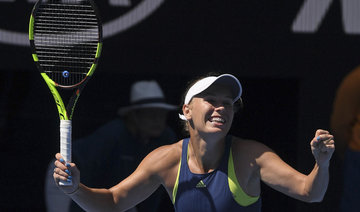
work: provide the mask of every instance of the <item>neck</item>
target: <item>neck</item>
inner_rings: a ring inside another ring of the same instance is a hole
[[[189,159],[189,165],[195,173],[207,173],[212,171],[218,167],[220,163],[225,147],[225,136],[220,139],[209,139],[203,138],[199,136],[191,136],[190,140]]]

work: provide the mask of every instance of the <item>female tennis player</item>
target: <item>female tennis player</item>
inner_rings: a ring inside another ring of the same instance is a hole
[[[207,76],[193,83],[186,92],[180,117],[186,124],[190,137],[181,140],[176,143],[158,148],[145,157],[136,170],[127,178],[109,189],[90,188],[80,183],[80,172],[74,163],[66,164],[59,152],[56,156],[54,178],[57,184],[62,180],[73,181],[72,186],[58,186],[84,209],[90,211],[123,211],[134,206],[145,199],[161,185],[165,187],[174,205],[176,211],[207,211],[261,211],[260,183],[262,181],[274,189],[296,199],[307,202],[317,202],[322,201],[328,186],[329,176],[328,170],[330,159],[335,149],[334,138],[328,131],[320,129],[316,130],[314,138],[310,142],[311,151],[315,159],[315,165],[310,174],[306,175],[295,170],[286,163],[272,150],[260,142],[239,138],[228,134],[231,126],[238,101],[241,101],[242,87],[237,78],[229,74],[225,74],[217,76]]]

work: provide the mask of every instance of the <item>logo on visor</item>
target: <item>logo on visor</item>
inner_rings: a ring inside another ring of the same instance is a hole
[[[105,39],[111,37],[124,31],[139,23],[156,11],[165,0],[103,0],[101,1],[95,1],[100,12],[100,16],[102,17],[103,29],[103,36]],[[16,0],[0,0],[0,13],[7,19],[0,24],[0,43],[2,43],[19,46],[29,46],[28,29],[28,23],[32,7],[35,4],[36,0],[28,0],[24,1]],[[19,14],[26,14],[20,16]],[[20,13],[19,11],[24,11]]]

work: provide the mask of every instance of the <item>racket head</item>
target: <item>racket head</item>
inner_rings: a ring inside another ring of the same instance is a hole
[[[29,25],[29,37],[33,58],[39,70],[47,82],[57,87],[66,88],[75,88],[89,79],[96,69],[102,48],[102,26],[98,10],[96,6],[92,0],[38,0],[34,6],[32,12]]]

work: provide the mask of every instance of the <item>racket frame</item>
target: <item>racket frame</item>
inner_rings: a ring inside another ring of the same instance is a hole
[[[70,86],[66,86],[60,85],[51,79],[44,71],[39,62],[38,57],[36,53],[36,48],[34,40],[34,27],[36,20],[35,14],[39,6],[44,0],[38,0],[35,4],[32,11],[29,23],[29,38],[30,44],[32,51],[32,56],[35,63],[42,77],[46,83],[51,92],[57,107],[58,112],[60,120],[60,154],[63,156],[66,163],[70,163],[72,160],[71,156],[72,150],[71,148],[72,144],[72,118],[75,106],[79,98],[81,92],[92,75],[97,67],[99,58],[100,58],[102,49],[102,26],[99,14],[96,6],[92,0],[89,0],[96,15],[98,23],[98,29],[99,37],[97,45],[97,48],[93,64],[91,66],[84,79],[78,83]],[[62,98],[57,88],[64,89],[74,89],[74,92],[70,98],[68,103],[66,107]],[[59,185],[68,186],[72,185],[72,182],[64,181],[60,181]]]

